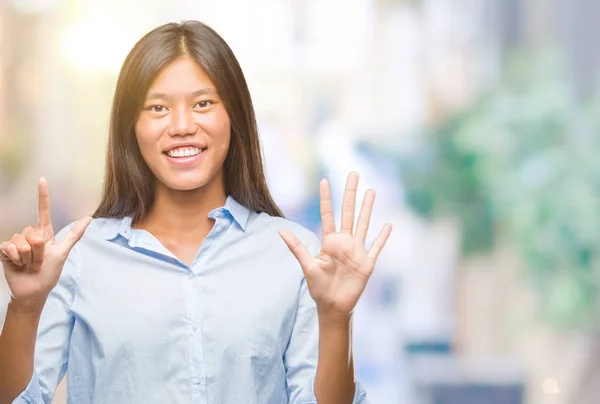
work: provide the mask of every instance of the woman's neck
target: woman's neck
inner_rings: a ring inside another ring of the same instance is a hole
[[[213,210],[224,205],[226,200],[226,194],[223,186],[217,187],[208,185],[192,191],[180,191],[169,189],[163,186],[158,185],[153,206],[146,218],[142,219],[135,227],[145,229],[155,234],[192,236],[197,234],[204,235],[208,234],[214,223],[212,219],[208,218],[208,214]]]

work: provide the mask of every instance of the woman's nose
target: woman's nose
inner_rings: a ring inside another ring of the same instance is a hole
[[[192,117],[192,111],[189,109],[185,109],[181,108],[173,111],[171,115],[171,120],[169,134],[172,136],[181,136],[190,135],[195,133],[197,129]]]

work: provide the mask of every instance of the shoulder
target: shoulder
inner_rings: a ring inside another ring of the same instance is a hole
[[[116,237],[120,229],[124,219],[118,218],[94,218],[88,226],[82,238],[82,241],[92,238],[101,237],[101,238],[110,239]],[[68,233],[76,222],[76,220],[59,229],[61,230],[55,234],[56,241],[61,241]]]
[[[108,241],[113,239],[118,235],[123,223],[124,219],[102,218],[94,218],[87,227],[81,239],[73,246],[68,255],[66,269],[71,267],[78,268],[90,259],[94,261],[103,258],[98,256],[98,254],[102,255],[104,250],[97,248]],[[73,221],[60,229],[55,235],[56,242],[61,242],[68,234],[77,221]],[[72,270],[63,270],[63,274]],[[76,273],[80,271],[75,268]]]
[[[295,235],[306,248],[314,255],[320,250],[321,243],[319,237],[312,231],[300,224],[284,218],[271,216],[265,213],[252,214],[248,223],[248,229],[252,234],[265,232],[279,236],[279,231],[288,231]]]

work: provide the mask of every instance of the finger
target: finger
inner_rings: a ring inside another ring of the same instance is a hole
[[[388,222],[382,229],[377,237],[374,241],[368,253],[368,257],[374,261],[375,261],[386,243],[392,230],[392,225]]]
[[[330,187],[328,182],[324,177],[320,183],[320,209],[322,225],[322,235],[323,237],[328,234],[335,233],[335,227],[334,216],[331,198]]]
[[[45,230],[52,227],[51,221],[50,202],[48,183],[44,177],[41,177],[38,182],[38,227]]]
[[[292,253],[296,258],[302,267],[305,277],[307,273],[313,265],[314,261],[314,257],[310,254],[298,239],[295,235],[288,231],[280,231],[279,233],[282,238]]]
[[[342,209],[341,232],[344,233],[353,234],[354,228],[354,219],[357,189],[358,185],[359,175],[357,172],[351,172],[348,176],[342,205]]]
[[[42,231],[31,227],[27,227],[22,234],[25,236],[26,240],[31,247],[32,255],[32,266],[37,269],[42,263],[44,258],[45,240]]]
[[[375,198],[375,192],[370,189],[366,191],[365,195],[357,223],[356,234],[357,239],[359,239],[362,245],[364,245],[370,223],[371,216]]]
[[[74,246],[82,237],[87,227],[90,223],[92,219],[91,217],[85,217],[80,219],[74,224],[65,237],[61,242],[57,245],[60,252],[66,257]]]
[[[16,246],[11,242],[3,242],[0,246],[1,257],[0,261],[12,261],[15,265],[23,266],[23,263],[19,254]]]
[[[21,259],[23,266],[27,267],[31,266],[32,252],[31,247],[23,234],[15,234],[11,240],[11,241],[16,247]]]

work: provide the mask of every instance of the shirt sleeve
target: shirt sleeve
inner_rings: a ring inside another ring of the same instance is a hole
[[[316,305],[309,293],[305,278],[302,281],[296,315],[292,334],[284,356],[284,362],[286,370],[286,376],[290,401],[290,404],[318,404],[314,390],[314,386],[318,357],[318,341],[319,335]],[[368,404],[366,393],[359,381],[355,380],[355,393],[353,404]],[[310,240],[304,244],[308,251],[315,257],[320,250],[320,240],[313,234]]]
[[[73,300],[75,288],[75,278],[76,266],[74,262],[76,245],[71,251],[66,261],[57,285],[50,293],[41,314],[36,341],[34,360],[34,372],[27,387],[13,402],[13,404],[42,404],[51,403],[56,387],[63,377],[67,369],[70,338],[74,322],[70,309]],[[66,226],[56,236],[56,240],[60,241],[65,237],[71,226]]]

